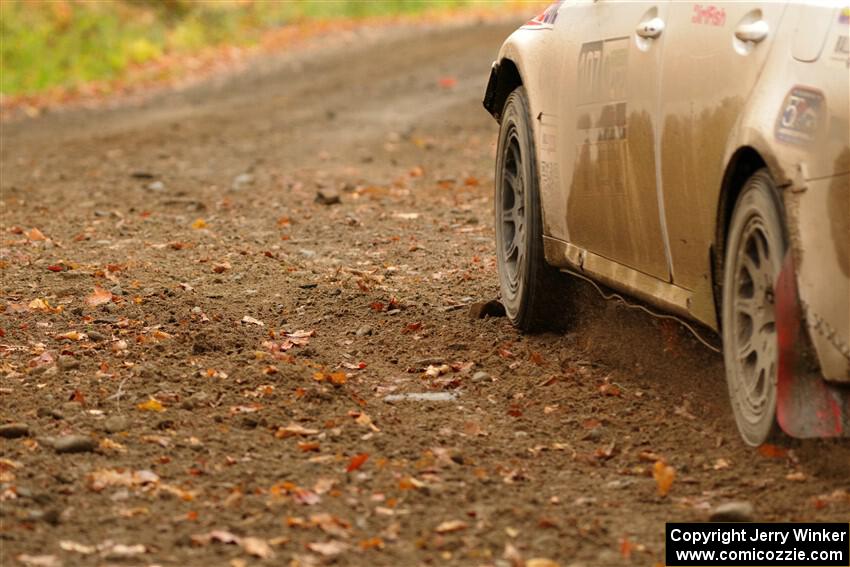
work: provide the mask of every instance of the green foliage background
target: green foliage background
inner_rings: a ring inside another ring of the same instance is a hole
[[[489,0],[91,0],[0,0],[0,93],[8,95],[36,93],[52,87],[73,87],[82,83],[119,77],[131,64],[144,62],[171,53],[193,53],[205,47],[223,44],[248,45],[258,42],[264,30],[310,20],[360,18],[372,16],[419,13],[432,9],[455,8]]]

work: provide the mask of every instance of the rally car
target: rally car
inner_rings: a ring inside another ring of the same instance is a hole
[[[833,2],[620,2],[605,0],[576,0],[558,2],[514,32],[504,43],[492,68],[483,106],[500,122],[495,185],[495,228],[501,299],[510,320],[523,331],[544,327],[567,307],[572,294],[563,272],[591,279],[716,333],[722,347],[732,408],[742,439],[750,445],[762,444],[781,430],[794,437],[850,435],[850,132],[848,104],[850,6]]]

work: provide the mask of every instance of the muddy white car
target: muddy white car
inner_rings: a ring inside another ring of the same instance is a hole
[[[568,307],[571,296],[568,272],[622,292],[670,314],[716,332],[721,342],[733,412],[743,441],[756,446],[782,430],[793,437],[850,436],[850,127],[848,123],[848,87],[850,6],[833,2],[765,3],[616,2],[607,0],[558,1],[506,39],[493,66],[483,105],[500,123],[495,190],[496,243],[502,301],[513,324],[528,331],[547,326]]]

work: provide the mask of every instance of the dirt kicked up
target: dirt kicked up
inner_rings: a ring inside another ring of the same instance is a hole
[[[492,58],[514,23],[368,31],[264,63],[245,73],[122,108],[72,111],[2,125],[2,305],[0,312],[0,560],[3,565],[455,565],[515,567],[661,565],[665,521],[706,520],[719,511],[760,520],[846,521],[850,513],[848,445],[814,441],[746,449],[737,437],[727,403],[721,360],[676,325],[598,298],[583,284],[569,290],[578,300],[569,331],[523,337],[501,317],[472,318],[469,305],[497,297],[491,208],[493,160],[497,126],[479,104]]]

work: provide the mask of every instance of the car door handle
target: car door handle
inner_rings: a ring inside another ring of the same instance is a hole
[[[637,26],[636,31],[637,35],[643,38],[652,39],[659,37],[662,33],[665,27],[664,21],[660,17],[656,17],[642,22]]]
[[[736,38],[742,41],[748,41],[756,43],[765,39],[769,33],[769,26],[767,22],[763,20],[758,20],[754,22],[740,24],[735,30],[735,34]]]

